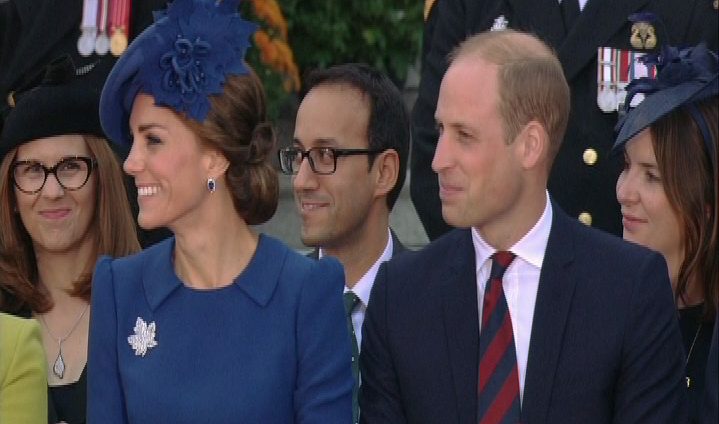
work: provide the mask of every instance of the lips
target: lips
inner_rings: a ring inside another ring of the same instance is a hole
[[[460,193],[462,190],[460,186],[453,185],[440,181],[439,184],[439,195],[441,200],[447,199]]]
[[[622,213],[622,224],[625,229],[630,232],[636,231],[641,225],[649,222],[645,219],[639,218],[635,216],[628,214]]]
[[[42,217],[49,220],[59,220],[64,218],[68,216],[71,212],[71,208],[58,208],[56,209],[48,209],[40,211],[39,214]]]

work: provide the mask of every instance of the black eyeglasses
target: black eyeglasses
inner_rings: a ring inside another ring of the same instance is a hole
[[[64,158],[49,168],[38,161],[31,160],[17,161],[13,164],[12,176],[15,186],[21,191],[27,194],[35,194],[42,190],[49,174],[53,174],[62,188],[71,191],[80,189],[86,184],[93,169],[96,165],[96,161],[88,157],[78,156]]]
[[[343,156],[364,155],[375,155],[383,152],[388,149],[342,149],[327,147],[316,147],[306,150],[295,147],[286,148],[280,149],[278,153],[281,170],[285,175],[293,175],[297,174],[303,160],[307,158],[313,172],[320,175],[327,175],[332,174],[336,171],[338,158]]]

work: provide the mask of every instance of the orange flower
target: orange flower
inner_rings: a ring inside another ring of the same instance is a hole
[[[254,11],[257,17],[267,22],[267,24],[279,31],[282,35],[282,39],[287,39],[287,24],[278,4],[275,0],[253,0],[252,2]]]

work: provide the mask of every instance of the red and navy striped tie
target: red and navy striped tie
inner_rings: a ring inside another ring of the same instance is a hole
[[[519,378],[512,324],[502,284],[502,277],[516,255],[506,251],[498,251],[492,257],[491,273],[484,292],[482,316],[482,326],[480,334],[480,345],[478,391],[478,424],[515,424],[520,422]]]

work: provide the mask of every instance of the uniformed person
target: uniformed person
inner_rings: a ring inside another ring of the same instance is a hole
[[[606,0],[501,0],[490,2],[480,2],[469,0],[438,0],[434,6],[436,17],[430,48],[422,72],[418,99],[413,111],[413,149],[410,167],[412,200],[431,240],[450,229],[442,219],[436,176],[430,167],[437,141],[434,114],[440,81],[447,67],[446,56],[459,42],[471,34],[492,29],[511,28],[535,33],[557,51],[572,92],[570,120],[566,135],[549,180],[549,190],[553,197],[567,213],[585,223],[619,235],[622,231],[619,207],[614,195],[614,184],[620,170],[619,159],[608,156],[614,139],[613,128],[617,121],[617,110],[622,100],[622,85],[629,80],[632,67],[627,66],[637,55],[627,58],[622,52],[655,52],[663,43],[686,45],[705,41],[709,48],[716,51],[719,42],[716,0],[690,0],[680,3],[670,0],[660,0],[611,2]],[[604,76],[612,87],[609,93],[599,91],[603,70],[597,59],[603,48],[611,61],[611,72]]]

